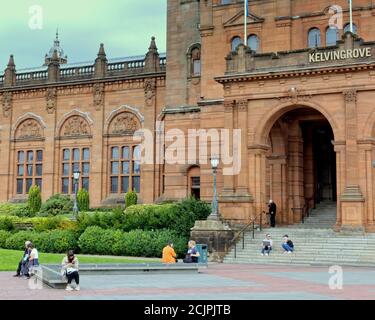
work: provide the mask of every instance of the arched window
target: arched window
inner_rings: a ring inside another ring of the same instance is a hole
[[[250,35],[248,38],[248,47],[252,50],[256,52],[260,51],[259,50],[259,39],[257,35]]]
[[[321,45],[321,37],[320,30],[317,28],[311,28],[308,34],[308,47],[311,48],[317,47]]]
[[[201,56],[200,49],[198,48],[194,48],[191,53],[191,66],[192,76],[200,76],[201,74]]]
[[[344,27],[344,33],[348,32],[349,30],[350,32],[350,23],[347,23]],[[357,27],[354,23],[353,25],[353,33],[356,34],[357,34]]]
[[[235,51],[239,45],[243,43],[241,38],[237,36],[233,38],[231,42],[231,47],[232,51]]]
[[[336,45],[336,43],[338,39],[338,30],[339,29],[335,28],[328,27],[326,31],[326,45],[329,46]]]

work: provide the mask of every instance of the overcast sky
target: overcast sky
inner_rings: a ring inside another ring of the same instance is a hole
[[[1,1],[0,14],[0,71],[4,70],[9,59],[9,54],[14,54],[17,69],[41,66],[44,62],[44,57],[51,47],[55,38],[56,28],[59,30],[61,45],[68,57],[68,62],[77,62],[94,60],[98,51],[100,43],[104,43],[108,59],[112,58],[146,54],[152,36],[156,36],[159,52],[166,52],[166,0],[108,0],[104,1],[94,0],[13,0],[11,1]]]

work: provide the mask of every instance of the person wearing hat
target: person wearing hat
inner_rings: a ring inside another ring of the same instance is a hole
[[[18,265],[18,267],[15,275],[13,276],[16,277],[21,277],[22,270],[25,269],[24,267],[28,262],[29,257],[30,253],[30,251],[28,247],[31,242],[30,241],[26,241],[25,244],[25,248],[23,256]]]
[[[80,290],[80,284],[79,286],[80,281],[79,276],[79,263],[78,259],[75,255],[73,250],[69,250],[67,254],[63,259],[62,262],[62,266],[61,273],[64,278],[67,278],[68,283],[66,289],[66,291],[72,291],[74,290],[72,286],[71,285],[73,280],[75,280],[76,285],[75,290],[78,291]]]
[[[172,264],[177,262],[177,256],[173,247],[173,242],[169,240],[167,246],[163,248],[162,257],[162,262],[166,264]]]

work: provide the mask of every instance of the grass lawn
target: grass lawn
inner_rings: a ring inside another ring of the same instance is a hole
[[[21,251],[10,250],[0,249],[0,271],[15,271],[21,258],[22,258],[23,252]],[[77,255],[80,263],[137,263],[154,262],[158,262],[158,259],[152,260],[133,259],[117,257],[94,257],[81,255]],[[60,264],[65,254],[59,254],[39,253],[39,259],[40,263],[45,264]]]

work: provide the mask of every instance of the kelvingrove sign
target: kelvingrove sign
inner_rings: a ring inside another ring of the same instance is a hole
[[[339,60],[354,59],[364,58],[372,56],[371,51],[371,47],[367,47],[365,48],[346,49],[323,52],[314,52],[309,54],[309,63],[324,62]]]

